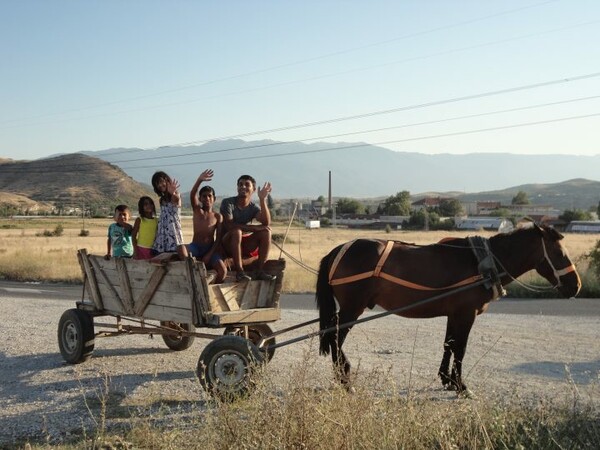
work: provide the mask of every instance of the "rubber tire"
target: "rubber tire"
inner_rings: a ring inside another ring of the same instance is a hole
[[[95,344],[95,339],[93,319],[87,312],[75,308],[65,311],[61,316],[58,327],[58,343],[61,354],[65,361],[72,364],[77,364],[88,360],[92,355]]]
[[[181,336],[181,337],[163,334],[162,337],[163,340],[169,349],[176,351],[182,351],[187,349],[191,346],[194,341],[195,337],[193,336]],[[185,323],[181,323],[169,321],[161,321],[160,324],[161,326],[169,328],[176,328],[172,325],[175,324],[185,330],[191,332],[193,332],[195,329],[193,325]]]
[[[232,401],[248,394],[253,386],[252,377],[257,366],[263,362],[263,356],[254,344],[240,336],[229,335],[216,338],[205,347],[199,358],[196,373],[203,388],[212,395],[223,401]]]
[[[248,325],[249,339],[257,348],[262,338],[274,334],[272,329],[267,323],[256,324]],[[237,327],[229,326],[224,330],[224,335],[232,335],[244,337],[243,334],[243,327]],[[275,353],[275,349],[271,348],[266,351],[259,348],[258,350],[262,353],[266,362],[270,362]],[[266,341],[267,346],[276,344],[276,339],[273,337]]]

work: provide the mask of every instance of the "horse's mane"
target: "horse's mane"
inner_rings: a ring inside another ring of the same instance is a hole
[[[540,237],[544,238],[545,237],[553,241],[559,241],[565,237],[553,227],[543,224],[538,224],[534,222],[526,222],[518,225],[514,230],[509,233],[499,233],[489,238],[493,240],[513,237],[531,233],[538,233]]]

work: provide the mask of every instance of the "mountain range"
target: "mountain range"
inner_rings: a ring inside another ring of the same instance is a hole
[[[215,177],[210,183],[221,196],[234,195],[237,176],[247,173],[254,176],[259,183],[270,181],[273,186],[273,196],[281,198],[314,198],[328,195],[328,175],[331,170],[332,195],[339,197],[366,198],[391,195],[406,190],[414,194],[426,192],[453,192],[462,194],[493,191],[528,184],[551,184],[577,178],[593,180],[598,178],[597,171],[600,166],[600,156],[550,155],[519,155],[507,153],[438,154],[434,155],[408,152],[396,152],[382,147],[359,143],[285,143],[273,141],[214,140],[198,146],[163,147],[151,150],[131,149],[113,149],[87,153],[119,166],[134,179],[148,183],[155,170],[163,170],[180,181],[183,190],[189,190],[200,173],[207,168],[215,170]]]
[[[62,155],[31,161],[0,160],[0,189],[3,200],[25,205],[27,199],[37,202],[81,204],[82,199],[96,203],[123,201],[133,206],[141,195],[154,195],[149,185],[152,174],[158,170],[163,170],[180,181],[185,203],[191,187],[200,173],[207,168],[215,169],[215,177],[209,184],[214,187],[219,198],[234,195],[237,176],[246,173],[253,175],[259,184],[269,180],[273,185],[273,198],[278,199],[314,199],[321,195],[327,198],[329,173],[331,171],[333,197],[357,198],[373,204],[400,191],[409,191],[414,199],[430,196],[455,197],[462,201],[493,200],[508,204],[518,191],[525,191],[533,204],[551,205],[558,209],[595,209],[600,199],[600,182],[595,181],[597,169],[600,165],[600,156],[487,154],[479,153],[460,155],[441,154],[435,155],[392,151],[384,148],[360,143],[318,143],[312,144],[259,141],[226,140],[209,142],[203,145],[166,147],[150,150],[122,148]]]

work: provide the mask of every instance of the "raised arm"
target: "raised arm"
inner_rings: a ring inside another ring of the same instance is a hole
[[[212,169],[207,169],[201,173],[192,188],[190,194],[190,201],[193,209],[201,207],[199,199],[197,193],[200,186],[203,181],[208,181],[212,180],[214,173]]]
[[[180,186],[179,182],[175,179],[174,178],[169,182],[167,182],[167,191],[171,196],[171,203],[179,207],[181,206],[181,197],[179,191]]]
[[[271,182],[267,182],[263,185],[262,190],[259,186],[258,192],[258,196],[260,204],[260,211],[256,218],[262,225],[267,227],[270,226],[271,220],[270,212],[267,203],[267,197],[272,192]]]

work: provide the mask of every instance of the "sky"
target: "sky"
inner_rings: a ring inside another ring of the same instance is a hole
[[[594,155],[600,153],[600,4],[597,0],[381,1],[344,0],[265,1],[41,0],[0,0],[0,158],[35,159],[62,153],[119,148],[153,149],[161,146],[200,144],[208,140],[238,137],[247,140],[365,142],[404,152],[465,154],[491,152]]]

